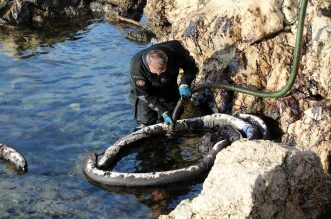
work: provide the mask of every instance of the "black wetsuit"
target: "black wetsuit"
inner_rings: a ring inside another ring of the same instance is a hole
[[[154,45],[136,54],[131,60],[130,76],[131,84],[130,101],[133,108],[134,116],[138,124],[150,125],[155,124],[163,113],[167,111],[171,114],[179,98],[179,94],[177,80],[180,68],[184,70],[184,74],[181,79],[180,84],[186,84],[190,86],[198,70],[194,60],[180,43],[180,42],[175,40]],[[161,50],[167,54],[168,58],[166,71],[158,75],[154,73],[150,72],[148,65],[146,63],[146,55],[151,50]]]

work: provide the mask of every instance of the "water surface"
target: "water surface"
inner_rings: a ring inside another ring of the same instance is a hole
[[[201,189],[201,182],[195,182],[158,188],[140,189],[102,188],[88,182],[82,172],[82,162],[86,153],[91,151],[102,152],[117,139],[130,133],[135,125],[127,96],[129,89],[129,60],[139,50],[146,48],[150,44],[138,44],[123,37],[128,27],[115,26],[104,21],[81,21],[83,22],[62,23],[38,30],[0,30],[0,142],[16,147],[27,158],[30,171],[24,175],[17,175],[0,162],[0,216],[6,218],[41,218],[154,218],[161,213],[167,213],[183,199],[195,196]],[[125,169],[135,162],[135,156],[130,156],[127,162],[122,162],[121,167]]]

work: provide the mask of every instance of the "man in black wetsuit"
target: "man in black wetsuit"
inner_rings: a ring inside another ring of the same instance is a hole
[[[131,91],[129,96],[131,104],[133,108],[134,117],[139,125],[136,129],[142,128],[146,126],[154,124],[163,119],[164,122],[169,125],[173,124],[171,117],[171,115],[180,96],[191,97],[191,93],[189,88],[198,70],[194,60],[180,43],[179,41],[174,40],[154,45],[136,54],[131,60],[130,76],[131,82]],[[177,80],[180,68],[183,69],[184,73],[178,87]]]

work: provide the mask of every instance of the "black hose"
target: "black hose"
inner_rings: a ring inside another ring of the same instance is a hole
[[[114,186],[136,187],[140,187],[157,186],[169,184],[176,182],[180,182],[194,179],[198,178],[203,174],[209,170],[212,166],[218,152],[230,144],[228,140],[226,139],[221,141],[214,145],[212,149],[195,165],[184,168],[174,170],[158,172],[144,173],[121,173],[109,171],[102,171],[98,170],[97,163],[97,155],[94,153],[90,153],[86,158],[84,162],[83,169],[84,173],[88,179],[103,185]]]
[[[178,132],[183,132],[191,130],[204,129],[209,129],[219,127],[224,127],[228,126],[233,127],[233,131],[229,130],[229,139],[226,138],[215,143],[208,151],[198,163],[187,167],[166,171],[162,171],[142,173],[130,173],[111,171],[106,169],[113,167],[122,155],[122,152],[126,149],[132,148],[132,144],[142,139],[148,138],[152,136],[158,136],[165,133],[168,128],[166,124],[156,124],[139,130],[120,139],[113,144],[104,152],[102,157],[99,159],[95,153],[90,153],[86,158],[83,165],[83,169],[84,173],[89,180],[104,185],[117,186],[134,187],[155,186],[168,184],[196,178],[201,176],[211,168],[218,152],[229,145],[231,140],[237,140],[242,138],[241,132],[249,140],[256,139],[258,130],[251,124],[236,117],[224,114],[215,114],[206,116],[194,118],[178,121],[177,126]]]

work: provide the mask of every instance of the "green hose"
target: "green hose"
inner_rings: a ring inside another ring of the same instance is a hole
[[[199,86],[193,89],[193,93],[204,89],[209,88],[213,89],[222,88],[233,91],[240,92],[250,95],[258,97],[269,98],[275,98],[280,97],[284,95],[289,91],[293,84],[296,78],[298,71],[299,61],[300,63],[301,51],[302,39],[304,26],[304,22],[305,16],[308,0],[302,0],[301,5],[297,31],[296,36],[295,50],[294,52],[293,61],[291,69],[291,73],[288,80],[286,84],[283,88],[278,91],[271,92],[265,91],[259,91],[250,89],[245,87],[234,85],[222,83],[206,83]]]
[[[308,0],[302,0],[301,3],[300,11],[297,30],[296,36],[295,49],[293,58],[293,62],[291,68],[291,72],[288,80],[287,81],[285,86],[281,89],[277,91],[272,92],[268,91],[259,91],[236,85],[229,84],[223,83],[208,83],[202,84],[192,89],[192,94],[202,90],[207,89],[217,89],[221,88],[234,91],[239,92],[258,97],[267,98],[275,98],[280,97],[286,94],[290,89],[294,83],[298,72],[298,68],[300,60],[301,54],[302,39],[304,26],[304,22],[305,16]],[[173,112],[173,116],[174,125],[170,126],[171,132],[175,132],[175,126],[179,111],[181,110],[183,99],[182,101],[182,97],[178,102]]]

